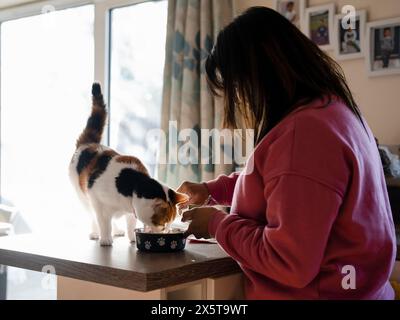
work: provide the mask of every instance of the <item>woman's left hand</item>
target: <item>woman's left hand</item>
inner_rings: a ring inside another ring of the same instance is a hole
[[[200,207],[183,212],[182,222],[191,221],[190,225],[185,233],[185,236],[188,236],[192,234],[198,239],[202,238],[206,239],[211,238],[208,230],[208,226],[211,216],[216,212],[220,210],[212,207]]]

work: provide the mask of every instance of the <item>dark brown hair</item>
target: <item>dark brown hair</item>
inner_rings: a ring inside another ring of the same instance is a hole
[[[239,124],[239,118],[245,119],[248,127],[255,129],[255,139],[257,143],[277,124],[289,113],[295,109],[314,100],[325,96],[336,97],[344,102],[362,122],[362,117],[346,81],[344,74],[339,65],[285,18],[275,11],[265,7],[252,7],[239,16],[219,33],[215,46],[206,61],[205,67],[210,88],[215,95],[223,96],[225,100],[224,107],[224,125],[229,128],[237,128]]]

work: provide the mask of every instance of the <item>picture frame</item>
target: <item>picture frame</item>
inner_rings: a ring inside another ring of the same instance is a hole
[[[367,23],[366,48],[367,52],[366,65],[368,74],[370,77],[400,74],[400,17],[389,19],[376,21]]]
[[[334,3],[329,4],[307,8],[305,12],[305,22],[304,31],[306,35],[318,45],[321,49],[326,51],[333,49],[334,35],[333,28],[334,30],[334,19],[335,11],[336,7]]]
[[[334,42],[334,52],[336,60],[344,60],[357,59],[365,57],[365,40],[366,34],[367,12],[366,10],[357,10],[356,13],[356,30],[344,30],[342,24],[342,19],[346,16],[343,14],[335,15],[334,20],[334,31],[335,35]]]
[[[304,23],[305,13],[307,2],[307,0],[274,0],[273,8],[278,12],[289,20],[301,30],[305,29],[304,28]],[[292,3],[292,8],[293,11],[288,12],[288,6]],[[296,19],[292,21],[291,19]]]

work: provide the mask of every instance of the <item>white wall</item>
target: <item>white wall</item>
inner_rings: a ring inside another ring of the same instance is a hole
[[[351,88],[360,107],[375,135],[383,144],[400,144],[400,75],[396,75],[372,78],[368,78],[365,63],[365,59],[356,59],[358,60],[341,61],[340,63],[344,70]],[[347,4],[352,5],[358,9],[365,9],[369,12],[367,22],[389,18],[400,17],[400,0],[338,0],[334,1],[318,0],[308,0],[308,7],[328,3],[336,3],[337,7],[337,13],[339,13],[341,7]],[[265,6],[272,7],[274,1],[270,0],[236,0],[237,12],[241,12],[247,8],[253,6]]]

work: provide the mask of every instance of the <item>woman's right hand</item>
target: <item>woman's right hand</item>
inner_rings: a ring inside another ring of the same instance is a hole
[[[181,184],[181,185],[177,190],[178,192],[186,194],[189,196],[189,201],[185,203],[183,203],[180,207],[181,210],[189,205],[196,205],[200,206],[205,205],[210,195],[207,186],[203,183],[195,183],[186,181]]]

